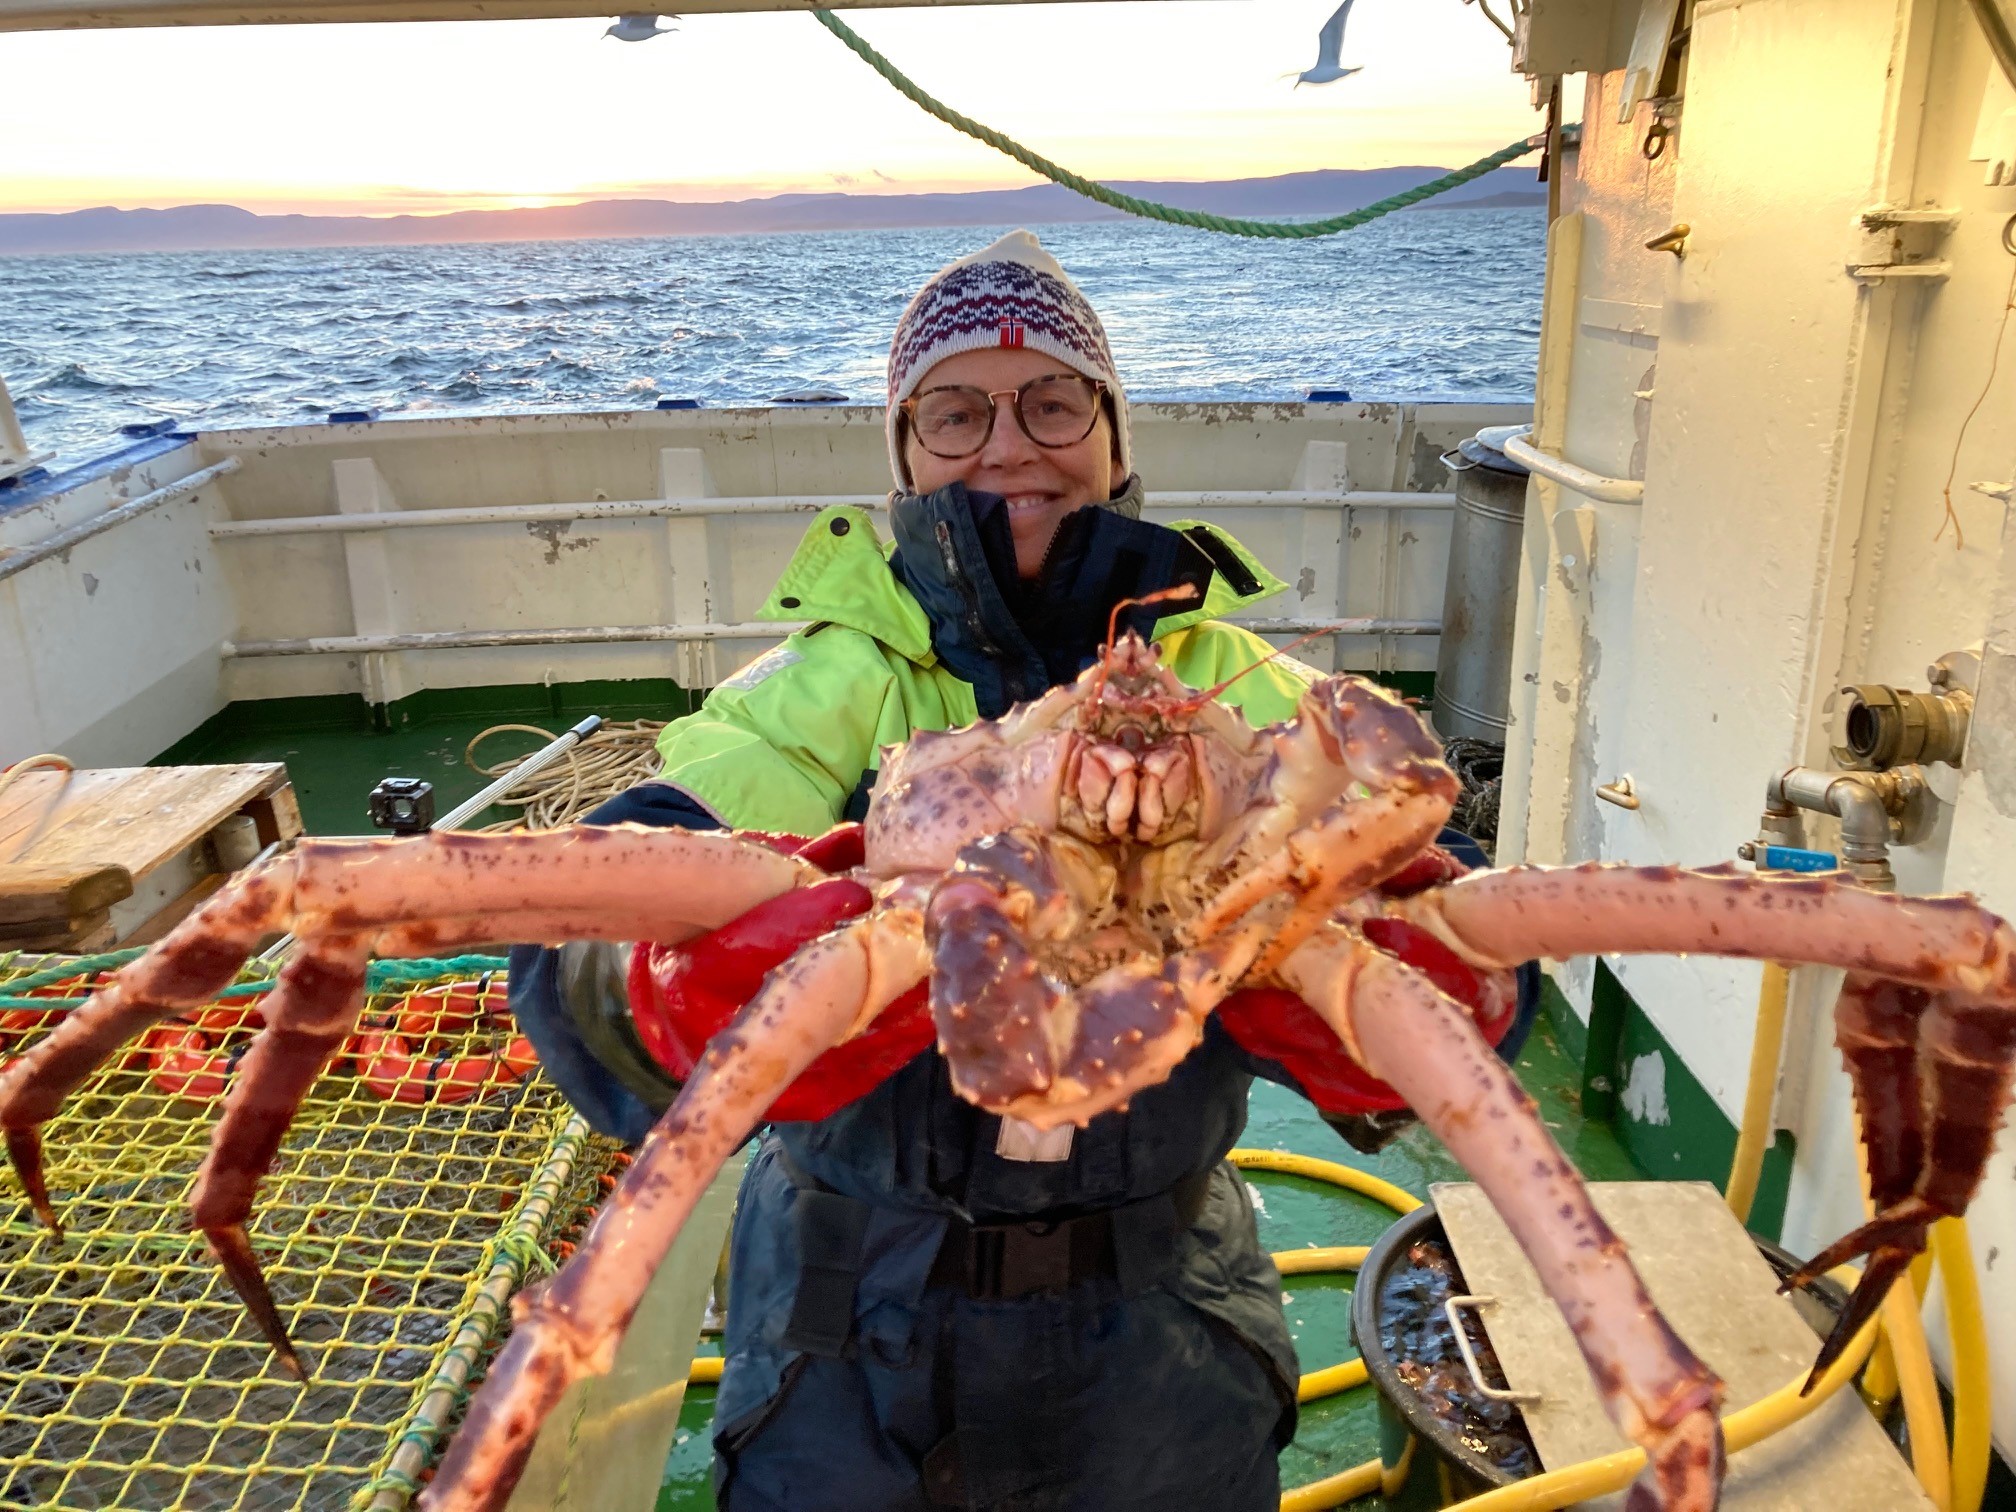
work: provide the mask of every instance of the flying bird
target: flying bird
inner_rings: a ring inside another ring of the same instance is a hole
[[[606,29],[604,35],[624,42],[639,42],[676,31],[674,27],[659,27],[656,22],[660,19],[658,13],[631,13],[618,15],[615,24]]]
[[[1338,80],[1360,71],[1360,67],[1340,68],[1340,58],[1345,28],[1354,0],[1344,0],[1319,32],[1319,57],[1313,67],[1296,75],[1296,88],[1303,84],[1324,84]]]

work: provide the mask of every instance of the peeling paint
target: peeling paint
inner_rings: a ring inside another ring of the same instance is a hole
[[[1313,568],[1305,566],[1299,572],[1296,586],[1299,597],[1305,601],[1312,596],[1315,588],[1315,574]]]
[[[1564,705],[1570,703],[1573,695],[1572,689],[1568,683],[1556,680],[1552,685],[1556,701]]]
[[[100,580],[93,574],[86,572],[81,575],[81,581],[87,597],[94,596],[100,585]]]
[[[599,537],[584,537],[578,540],[564,541],[560,539],[569,533],[575,521],[569,520],[543,522],[528,522],[525,527],[528,534],[547,542],[548,548],[542,559],[549,565],[557,564],[562,551],[575,551],[594,546]]]
[[[1655,1049],[1632,1061],[1620,1102],[1625,1113],[1640,1122],[1661,1126],[1670,1125],[1671,1119],[1666,1094],[1666,1074],[1663,1056]]]
[[[2016,720],[2010,716],[2016,713],[2016,655],[1991,641],[1984,651],[1977,687],[1976,715],[1969,727],[1966,765],[1981,775],[1990,804],[2003,818],[2016,818]]]

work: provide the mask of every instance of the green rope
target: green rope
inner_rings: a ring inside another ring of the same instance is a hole
[[[505,970],[507,958],[483,955],[468,955],[445,958],[372,961],[367,970],[367,991],[375,993],[394,987],[453,977],[479,975]],[[33,998],[20,995],[29,989],[126,964],[144,953],[144,947],[73,958],[60,967],[50,968],[5,984],[9,995],[0,995],[0,1010],[23,1008],[41,1011],[67,1010],[82,1005],[89,998]],[[215,1001],[256,996],[271,990],[273,982],[268,978],[230,985],[215,994]]]
[[[1145,200],[1085,178],[1054,163],[1008,137],[956,111],[926,93],[829,10],[814,9],[816,19],[906,97],[939,120],[1005,154],[1044,177],[1083,196],[1132,215],[1229,235],[1279,239],[1304,239],[1338,234],[1458,187],[1541,147],[1544,139],[1537,136],[1513,143],[1463,168],[1357,210],[1324,219],[1304,222],[1275,222],[1226,217]]]

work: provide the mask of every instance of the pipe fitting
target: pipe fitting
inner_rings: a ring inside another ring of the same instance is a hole
[[[1942,691],[1926,693],[1885,685],[1850,685],[1840,690],[1847,698],[1842,741],[1832,749],[1833,758],[1845,769],[1881,771],[1912,763],[1946,762],[1957,765],[1963,755],[1971,719],[1973,693],[1964,687],[1950,687]]]
[[[1776,775],[1767,782],[1766,807],[1761,832],[1766,836],[1787,833],[1786,809],[1829,814],[1840,822],[1840,853],[1845,866],[1862,884],[1876,890],[1895,890],[1895,877],[1888,860],[1890,845],[1918,843],[1930,826],[1930,793],[1917,767],[1887,771],[1830,772],[1795,766]],[[1795,813],[1788,826],[1795,834],[1799,828]]]

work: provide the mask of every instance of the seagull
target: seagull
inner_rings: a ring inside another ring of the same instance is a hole
[[[1344,0],[1319,32],[1319,57],[1313,67],[1296,75],[1296,85],[1330,83],[1361,71],[1360,67],[1343,68],[1339,66],[1344,31],[1354,0]]]
[[[604,35],[624,42],[639,42],[676,31],[675,27],[660,27],[656,24],[660,18],[658,13],[629,13],[618,16],[614,25],[606,29]]]

